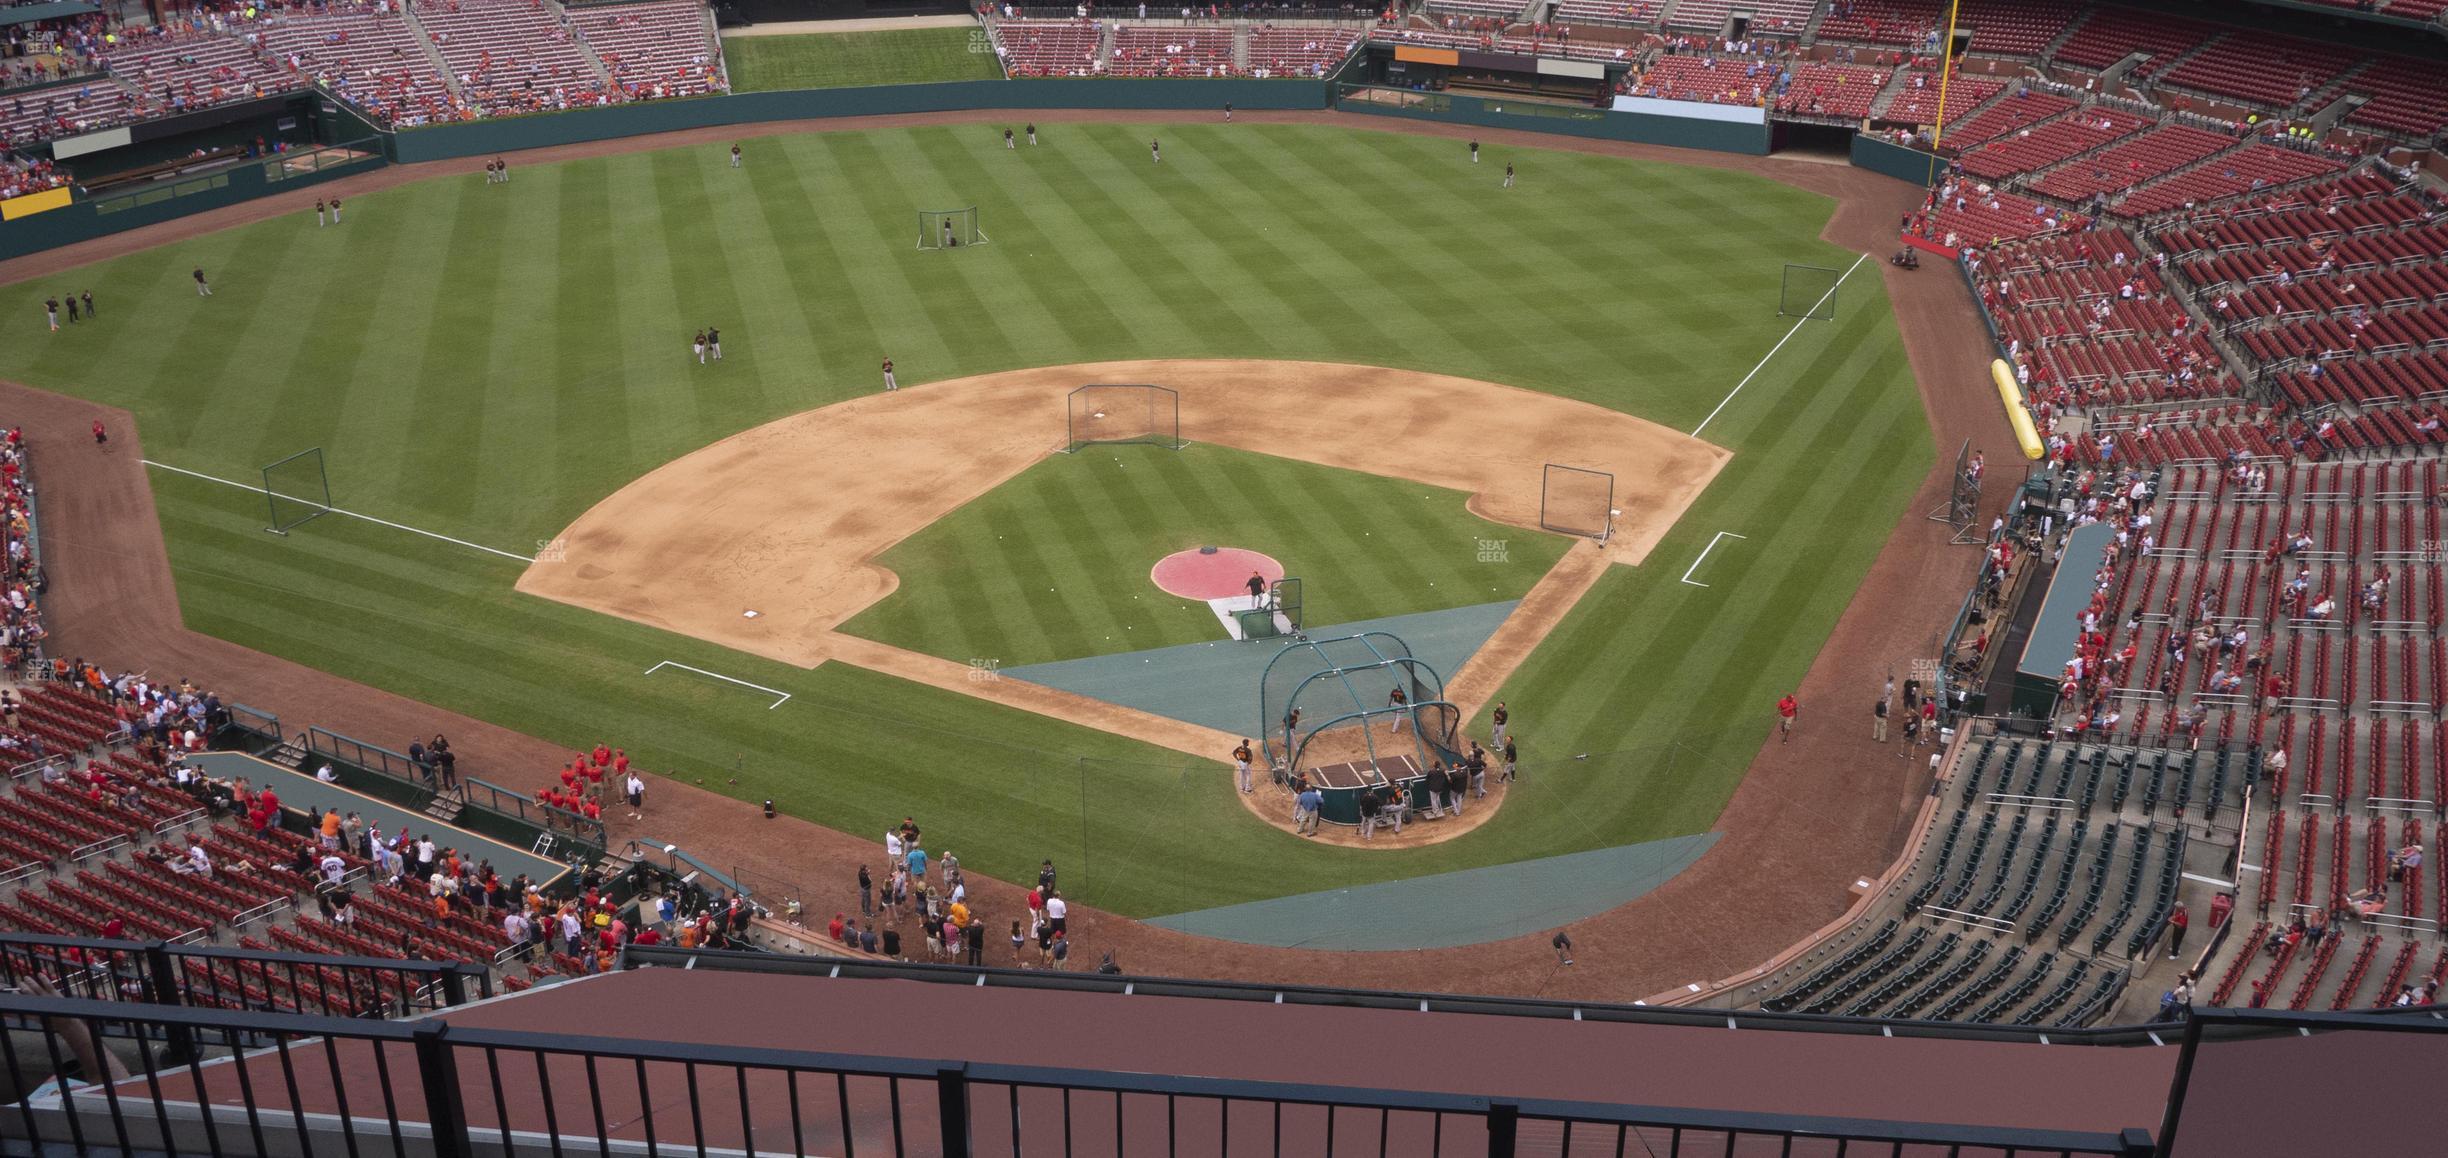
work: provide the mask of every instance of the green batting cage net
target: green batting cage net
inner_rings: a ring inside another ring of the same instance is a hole
[[[1784,267],[1778,315],[1809,319],[1834,320],[1836,289],[1843,272],[1832,268],[1787,263]]]
[[[270,514],[269,532],[282,534],[332,510],[323,453],[320,447],[299,452],[262,468],[263,481]]]
[[[917,215],[918,241],[917,248],[921,250],[952,249],[986,243],[988,239],[979,228],[978,210],[975,206],[959,209],[919,211]]]
[[[1611,530],[1614,496],[1614,477],[1611,473],[1549,462],[1543,468],[1540,519],[1541,528],[1561,533],[1589,537],[1604,542]]]
[[[1140,443],[1180,450],[1178,393],[1168,388],[1150,385],[1087,385],[1074,389],[1067,397],[1065,452],[1075,452],[1094,443]]]

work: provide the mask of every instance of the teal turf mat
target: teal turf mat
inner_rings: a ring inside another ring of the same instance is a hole
[[[1001,675],[1034,682],[1182,721],[1251,737],[1258,724],[1260,678],[1268,662],[1289,643],[1285,640],[1219,641],[1004,669]],[[1386,631],[1402,639],[1417,656],[1447,680],[1482,646],[1518,603],[1510,601],[1307,629],[1311,639],[1323,640],[1370,631]]]

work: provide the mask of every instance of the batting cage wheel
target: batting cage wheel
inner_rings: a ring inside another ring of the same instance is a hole
[[[919,211],[917,215],[918,250],[950,249],[987,243],[988,239],[979,227],[978,209],[974,206],[958,209]]]
[[[332,510],[322,448],[316,447],[301,451],[261,468],[271,521],[266,531],[285,535],[290,530]]]
[[[1151,385],[1096,385],[1076,387],[1067,397],[1065,454],[1075,452],[1089,445],[1103,443],[1141,443],[1177,450],[1185,445],[1179,438],[1179,397],[1173,389]]]
[[[1807,319],[1834,320],[1836,287],[1844,274],[1833,268],[1788,263],[1784,266],[1778,315]]]

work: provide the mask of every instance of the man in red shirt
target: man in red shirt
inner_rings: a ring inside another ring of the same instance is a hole
[[[1787,694],[1778,701],[1777,706],[1781,742],[1789,741],[1791,729],[1798,715],[1798,703],[1793,695]]]

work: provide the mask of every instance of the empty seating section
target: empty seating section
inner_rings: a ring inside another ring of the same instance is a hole
[[[2030,90],[2013,93],[1950,130],[1951,143],[1966,147],[2009,135],[2075,109],[2078,103],[2070,98],[2042,91]]]
[[[606,98],[596,72],[557,7],[534,0],[424,0],[411,8],[450,70],[463,99],[483,113],[493,116],[602,103]]]
[[[2037,192],[2075,202],[2147,183],[2212,156],[2239,143],[2234,138],[2186,125],[2165,125],[2120,142],[2098,154],[2058,168],[2042,176],[2031,186]]]
[[[1332,68],[1351,55],[1359,44],[1362,33],[1351,29],[1252,27],[1249,32],[1248,64],[1253,74],[1264,76],[1316,75]]]
[[[1941,94],[1938,75],[1933,71],[1913,70],[1880,116],[1886,119],[1916,124],[1931,124],[1938,119]],[[1952,132],[1954,127],[1972,114],[1977,107],[2004,89],[2007,83],[2001,79],[1960,74],[1948,81],[1944,95],[1947,131]]]
[[[2156,83],[2245,100],[2262,106],[2291,107],[2328,88],[2362,57],[2354,50],[2292,37],[2256,34],[2224,36],[2197,54],[2154,76]]]
[[[1775,104],[1776,110],[1791,114],[1857,120],[1868,116],[1872,104],[1889,77],[1885,70],[1819,62],[1803,62],[1794,66],[1792,79]]]
[[[1741,6],[1752,14],[1748,35],[1796,35],[1804,29],[1820,0],[1757,0]],[[1725,27],[1736,6],[1734,0],[1678,0],[1666,17],[1666,27],[1716,33]]]
[[[1820,39],[1930,49],[1946,28],[1946,7],[1935,0],[1830,0],[1827,16],[1821,21],[1817,34]]]
[[[1100,70],[1102,32],[1097,26],[1075,21],[1045,21],[1007,20],[995,22],[993,32],[997,51],[1011,77],[1073,76],[1096,75]]]
[[[1748,992],[1767,1010],[2059,1026],[2089,1025],[2112,1009],[2121,986],[2092,977],[2141,967],[2161,945],[2183,886],[2188,839],[2177,818],[2219,816],[2218,799],[2243,778],[2242,756],[2126,745],[1986,736],[1967,742],[1941,784],[1939,809],[1910,868],[1889,893],[1897,907],[1879,908]]]
[[[1429,0],[1425,10],[1431,13],[1512,20],[1523,12],[1525,5],[1514,0]]]
[[[2096,7],[2052,57],[2057,64],[2097,71],[2104,70],[2138,51],[2148,57],[2137,71],[2144,74],[2171,61],[2224,31],[2218,26],[2154,12],[2143,12],[2111,7]]]
[[[334,8],[285,12],[253,26],[266,53],[300,78],[326,85],[393,124],[431,123],[456,118],[457,104],[414,27],[396,10]]]
[[[1561,24],[1606,24],[1636,26],[1655,26],[1662,3],[1658,0],[1562,0],[1553,18]]]
[[[2112,205],[2113,211],[2129,216],[2142,217],[2246,194],[2344,171],[2344,161],[2257,142],[2236,153],[2214,159],[2135,190]]]
[[[1963,4],[1955,22],[1958,34],[1969,33],[1971,53],[2033,58],[2075,19],[2078,9],[2070,0],[1972,0]],[[1920,48],[1931,45],[1947,31],[1947,5],[1939,0],[1833,0],[1817,34],[1820,39]]]
[[[2066,387],[2079,403],[2131,404],[2233,397],[2238,384],[2128,233],[2101,230],[2010,244],[1979,256],[1972,269],[1982,305],[2021,357],[2032,363],[2034,385]]]
[[[2102,147],[2151,125],[2150,119],[2122,110],[2103,106],[2085,108],[2031,129],[2019,131],[1968,151],[1960,157],[1964,171],[1987,180],[2000,180],[2012,174],[2036,171]]]
[[[1722,60],[1684,55],[1659,57],[1637,80],[1631,88],[1632,94],[1664,99],[1754,106],[1764,104],[1777,76],[1774,67],[1739,58]]]
[[[2448,68],[2437,61],[2423,61],[2384,55],[2348,79],[2342,87],[2345,92],[2365,94],[2369,101],[2346,115],[2347,124],[2431,138],[2448,125]]]
[[[1231,75],[1234,70],[1234,34],[1232,28],[1217,26],[1132,26],[1117,28],[1109,71],[1119,76],[1174,77],[1197,77]]]
[[[643,3],[571,8],[569,17],[625,96],[681,96],[700,95],[725,89],[719,47],[711,39],[707,11],[701,0],[653,0]]]

